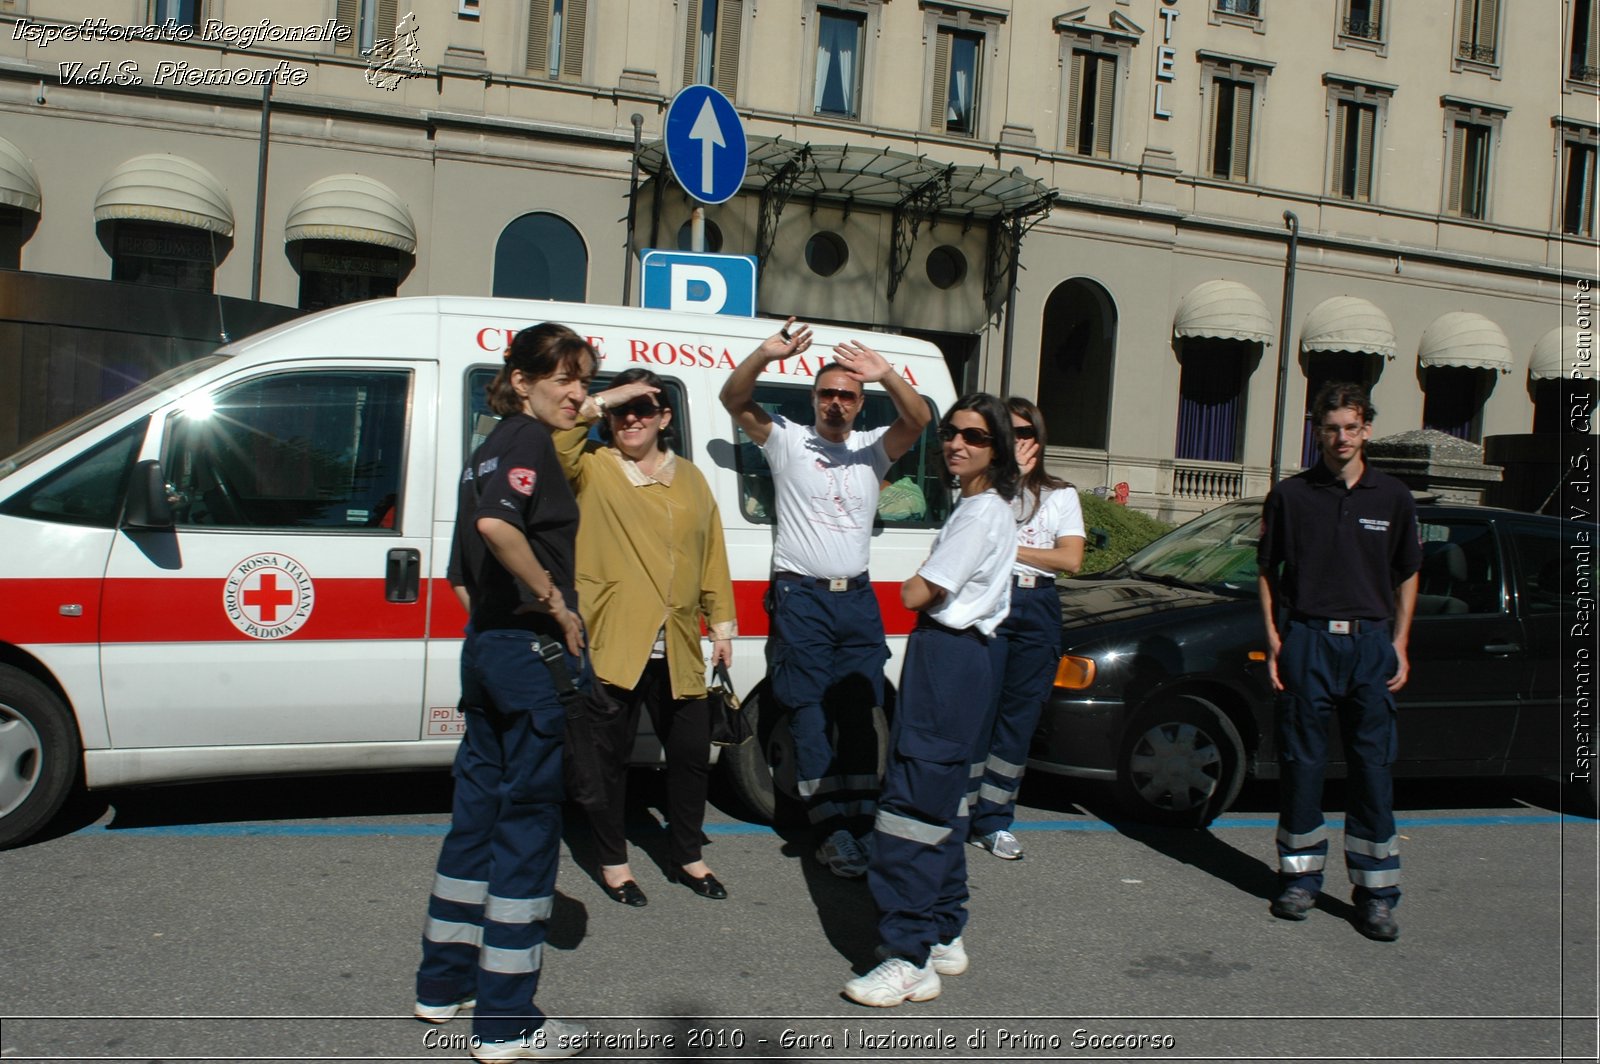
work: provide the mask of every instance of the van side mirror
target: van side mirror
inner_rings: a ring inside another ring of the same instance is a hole
[[[153,459],[140,462],[135,466],[129,487],[124,514],[123,527],[139,529],[160,529],[173,527],[174,522],[172,505],[159,462]]]

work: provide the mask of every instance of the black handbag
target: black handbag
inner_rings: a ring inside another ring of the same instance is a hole
[[[613,697],[599,677],[591,677],[590,681],[567,706],[563,773],[567,798],[588,809],[603,807],[606,796],[605,782],[611,776],[625,769],[625,758],[630,751],[622,743],[631,743],[631,736],[621,736],[622,726],[628,716],[625,705]]]
[[[725,665],[719,663],[713,667],[712,682],[708,687],[707,696],[709,707],[712,744],[720,747],[737,746],[749,741],[753,734],[747,716],[742,712],[739,699],[733,686]]]

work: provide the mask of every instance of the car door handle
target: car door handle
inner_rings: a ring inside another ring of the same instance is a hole
[[[413,548],[395,548],[388,551],[386,574],[386,600],[397,603],[413,603],[418,601],[420,581],[420,551]]]
[[[1495,654],[1507,654],[1520,653],[1523,649],[1521,645],[1516,643],[1494,643],[1487,644],[1482,648],[1486,653]]]

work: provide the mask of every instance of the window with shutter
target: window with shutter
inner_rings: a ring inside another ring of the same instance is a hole
[[[1081,152],[1082,127],[1081,114],[1084,74],[1089,59],[1088,54],[1074,50],[1070,54],[1068,70],[1067,97],[1065,110],[1066,124],[1064,143],[1065,150]]]
[[[1112,153],[1112,142],[1116,65],[1114,58],[1110,56],[1098,56],[1097,61],[1097,79],[1094,154],[1099,157],[1110,158]]]
[[[1227,175],[1231,181],[1248,181],[1252,117],[1253,88],[1244,83],[1233,83],[1233,120],[1231,134],[1230,168]]]
[[[1065,149],[1078,155],[1109,158],[1112,151],[1112,128],[1115,110],[1116,56],[1091,52],[1072,50],[1068,74]]]
[[[1376,113],[1376,108],[1349,100],[1341,100],[1336,103],[1332,171],[1333,178],[1331,191],[1335,195],[1362,202],[1370,201]]]
[[[943,29],[936,32],[934,65],[929,105],[929,127],[933,132],[945,132],[948,93],[949,67],[951,48],[951,34]]]
[[[683,70],[684,84],[711,84],[731,99],[736,95],[743,15],[743,0],[686,0],[686,32]]]
[[[1496,62],[1496,49],[1499,0],[1459,0],[1457,58],[1477,63],[1492,64]]]
[[[1597,149],[1595,143],[1584,143],[1575,139],[1565,139],[1563,145],[1565,158],[1564,163],[1562,213],[1562,232],[1587,237],[1595,236],[1596,164]]]
[[[1357,158],[1355,170],[1353,198],[1368,203],[1371,199],[1371,176],[1374,157],[1375,108],[1361,106],[1357,108],[1356,139]]]
[[[551,0],[529,0],[529,13],[525,68],[528,73],[540,77],[547,77],[550,71],[549,52],[551,17]]]
[[[334,50],[337,54],[355,55],[359,48],[359,22],[360,0],[336,0],[335,19],[340,28],[347,31],[342,41],[336,41]]]
[[[560,77],[564,81],[578,82],[583,80],[584,47],[587,21],[587,0],[564,0],[566,9],[563,29]]]
[[[1600,84],[1600,26],[1596,25],[1592,0],[1572,0],[1573,20],[1570,37],[1570,62],[1568,75],[1570,79],[1591,84]]]
[[[1484,219],[1487,214],[1491,143],[1489,127],[1459,120],[1453,123],[1451,135],[1451,151],[1447,211],[1465,218]]]
[[[1383,39],[1382,28],[1382,17],[1383,7],[1382,0],[1346,0],[1346,7],[1341,26],[1341,31],[1345,36],[1370,41],[1379,41]]]
[[[586,32],[587,0],[529,0],[528,30],[525,60],[527,72],[532,76],[566,82],[580,82],[583,77],[584,43]]]

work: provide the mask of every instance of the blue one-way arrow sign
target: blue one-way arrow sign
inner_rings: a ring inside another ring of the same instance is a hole
[[[747,165],[747,141],[742,123],[731,102],[715,88],[704,84],[684,87],[674,98],[667,111],[664,129],[664,139],[667,159],[678,182],[693,197],[705,204],[719,204],[731,198],[743,183]]]

